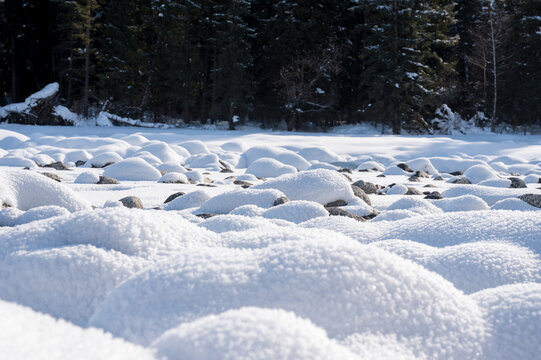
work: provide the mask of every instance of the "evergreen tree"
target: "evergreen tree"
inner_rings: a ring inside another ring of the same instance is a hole
[[[457,39],[449,36],[449,28],[454,22],[453,1],[444,1],[378,0],[365,3],[358,9],[364,11],[366,36],[360,59],[363,63],[363,74],[360,87],[366,100],[363,112],[367,118],[380,116],[391,121],[393,133],[398,134],[402,128],[409,129],[429,129],[428,117],[432,115],[437,105],[437,100],[447,80],[446,75],[452,73],[453,65],[440,56],[442,49],[456,44]]]

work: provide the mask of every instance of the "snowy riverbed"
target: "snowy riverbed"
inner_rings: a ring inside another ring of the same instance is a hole
[[[0,128],[0,271],[0,352],[12,359],[40,358],[47,359],[243,359],[536,359],[541,352],[541,136],[489,135],[450,137],[377,136],[264,132],[82,127],[75,128],[4,125]]]

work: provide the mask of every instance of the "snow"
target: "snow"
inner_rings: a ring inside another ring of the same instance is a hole
[[[103,175],[109,177],[119,180],[134,181],[156,181],[162,177],[161,173],[147,162],[140,158],[129,158],[118,162],[105,168]]]
[[[279,161],[274,159],[268,158],[260,158],[249,165],[245,173],[251,174],[257,177],[272,178],[278,177],[282,175],[289,174],[297,174],[297,170],[294,166],[285,165]]]
[[[385,136],[371,130],[370,136],[349,131],[324,134],[131,127],[41,127],[4,124],[0,128],[0,313],[5,324],[0,330],[0,352],[12,358],[232,358],[473,359],[531,359],[539,353],[541,275],[540,210],[517,198],[523,194],[541,194],[541,137],[485,134],[458,136]],[[263,160],[289,168],[291,173],[260,180],[246,169]],[[382,190],[370,195],[371,207],[355,196],[350,184],[360,180],[375,184]],[[323,205],[343,199],[343,210],[372,219],[362,221],[342,216],[329,216]],[[440,174],[447,181],[453,171],[465,171],[474,184],[462,185],[434,179]],[[410,174],[395,166],[401,162],[432,175],[413,182]],[[440,201],[402,194],[409,188],[443,194]],[[125,208],[119,200],[129,195],[141,198],[146,210]],[[34,163],[64,162],[70,170],[41,169]],[[120,178],[121,185],[97,185],[100,175]],[[509,189],[511,176],[525,180],[527,188]],[[41,175],[47,171],[61,176],[61,184]],[[186,193],[165,204],[164,200],[176,193]],[[89,162],[76,168],[77,160]]]

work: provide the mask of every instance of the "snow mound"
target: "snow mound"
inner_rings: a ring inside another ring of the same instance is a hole
[[[474,184],[481,183],[479,182],[489,180],[501,178],[488,166],[484,165],[474,165],[468,169],[464,172],[464,176]]]
[[[485,201],[480,198],[476,196],[470,195],[463,195],[465,196],[454,197],[456,198],[444,199],[436,200],[432,202],[433,204],[441,209],[446,212],[467,211],[474,211],[489,210],[490,208]]]
[[[439,208],[433,205],[430,201],[417,197],[410,196],[408,197],[404,197],[398,200],[387,207],[386,211],[401,210],[408,210],[422,215],[435,214],[443,212]]]
[[[62,207],[53,205],[47,206],[36,207],[29,210],[19,215],[14,221],[14,225],[20,225],[29,223],[35,221],[52,218],[53,217],[69,215],[70,213],[68,210]]]
[[[105,152],[101,154],[96,156],[89,160],[89,164],[93,167],[101,168],[107,164],[111,163],[115,163],[119,162],[123,160],[121,156],[118,153],[114,152]]]
[[[441,248],[437,248],[411,241],[392,240],[373,243],[372,245],[394,253],[404,258],[414,261],[429,270],[437,273],[452,283],[457,288],[468,294],[478,291],[503,285],[525,282],[541,282],[541,260],[529,249],[515,245],[498,242],[478,242]]]
[[[246,168],[247,167],[257,160],[264,158],[276,159],[281,153],[285,151],[284,149],[275,147],[265,146],[255,146],[245,151],[242,155],[242,157],[245,161]]]
[[[521,195],[531,193],[531,189],[516,189],[488,187],[484,187],[473,185],[461,185],[452,187],[442,192],[442,196],[445,198],[452,198],[467,195],[473,195],[480,198],[490,206],[494,205],[498,201],[510,198],[516,198]]]
[[[79,184],[97,184],[99,181],[99,175],[93,172],[82,172],[74,181],[74,183]]]
[[[428,158],[417,158],[419,159],[414,159],[407,162],[411,169],[415,171],[424,171],[428,173],[430,175],[436,175],[438,174],[438,170],[436,170],[436,169]]]
[[[300,149],[299,153],[302,157],[309,161],[317,160],[317,161],[330,163],[343,161],[343,158],[337,154],[333,151],[325,147],[312,147],[308,148]]]
[[[19,167],[37,168],[37,164],[34,161],[24,157],[18,156],[5,156],[0,158],[0,166]]]
[[[356,198],[348,181],[343,175],[335,171],[321,169],[316,170],[311,170],[283,176],[278,178],[269,180],[261,184],[255,186],[251,189],[276,189],[281,191],[291,200],[305,200],[317,202],[323,205],[339,200],[343,200],[348,203],[352,202],[356,202]]]
[[[201,206],[197,212],[200,213],[223,214],[227,214],[238,207],[246,205],[255,205],[262,208],[267,208],[272,207],[277,199],[284,196],[283,192],[273,189],[266,190],[261,188],[257,190],[253,189],[241,190],[235,190],[227,192],[214,196],[203,204]]]
[[[507,285],[487,290],[476,293],[472,296],[484,310],[486,318],[491,326],[488,344],[484,350],[484,359],[491,360],[513,360],[538,358],[541,351],[541,343],[538,338],[541,331],[541,283],[526,283],[522,284]]]
[[[311,165],[311,163],[309,162],[301,156],[291,151],[285,151],[277,155],[276,160],[277,160],[284,164],[292,166],[298,170],[303,171],[303,170],[307,170]]]
[[[296,174],[297,170],[294,166],[286,165],[277,160],[269,158],[262,158],[255,161],[248,166],[246,173],[254,175],[257,177],[272,178],[278,177],[282,175],[289,174]]]
[[[345,347],[328,338],[324,330],[312,324],[309,320],[301,319],[293,313],[275,309],[247,308],[236,309],[217,315],[210,315],[189,323],[185,323],[164,333],[151,345],[156,351],[157,357],[169,360],[188,360],[241,359],[248,358],[256,360],[271,360],[284,358],[291,359],[335,360],[360,359]]]
[[[160,183],[188,183],[188,179],[185,174],[174,172],[170,172],[161,177],[158,181]]]
[[[72,150],[74,151],[70,151],[65,154],[65,161],[70,162],[76,163],[78,161],[89,161],[92,157],[90,153],[85,150]]]
[[[210,154],[210,152],[207,146],[202,141],[198,140],[193,140],[189,141],[183,142],[179,144],[182,148],[186,149],[189,153],[193,155],[200,154]]]
[[[193,170],[191,171],[187,171],[184,173],[187,178],[191,181],[195,183],[200,183],[205,182],[205,179],[202,172],[198,170]]]
[[[229,141],[231,142],[226,142],[221,145],[221,148],[225,151],[236,152],[240,153],[244,152],[247,146],[243,142],[235,141]]]
[[[24,210],[28,210],[36,207],[50,205],[56,205],[65,208],[71,212],[91,209],[90,205],[77,194],[65,186],[38,173],[22,170],[4,170],[0,169],[0,202]]]
[[[10,207],[6,208],[4,208],[0,210],[0,227],[7,226],[11,227],[16,225],[16,221],[18,217],[24,213],[24,212],[16,208]]]
[[[168,173],[173,172],[185,174],[188,171],[182,166],[174,162],[166,162],[156,166],[157,169],[160,170],[164,171]]]
[[[293,201],[268,209],[261,214],[262,217],[270,219],[280,219],[292,222],[297,224],[313,218],[329,216],[329,212],[320,204],[315,202],[302,200]]]
[[[526,184],[537,184],[541,182],[541,175],[539,174],[532,174],[527,176],[523,179]]]
[[[392,210],[384,211],[371,221],[373,222],[388,221],[394,221],[403,219],[415,216],[418,216],[423,215],[418,212],[402,209],[398,209],[396,210]]]
[[[386,191],[386,194],[389,195],[405,195],[408,191],[408,187],[402,184],[398,184],[394,186]]]
[[[362,359],[367,360],[412,360],[421,359],[414,355],[411,349],[405,344],[397,340],[395,336],[389,335],[386,336],[377,334],[365,333],[360,334],[354,334],[348,337],[340,343],[348,348]]]
[[[385,170],[384,166],[380,163],[376,161],[365,161],[358,165],[356,169],[354,170],[358,171],[367,170],[384,172]]]
[[[210,199],[210,195],[206,191],[200,190],[195,191],[191,192],[176,198],[167,204],[164,209],[168,211],[173,210],[182,210],[186,209],[199,207],[203,204]]]
[[[146,151],[157,157],[161,162],[167,162],[182,163],[184,162],[184,158],[178,154],[167,144],[163,142],[158,142],[143,146],[140,150],[141,152]]]
[[[530,205],[520,199],[516,198],[510,198],[501,200],[492,205],[491,210],[505,210],[526,211],[540,211],[541,209]]]
[[[340,169],[340,168],[334,165],[327,163],[322,162],[318,162],[311,165],[308,170],[314,170],[321,169],[334,170],[336,171]]]
[[[481,312],[474,302],[438,275],[388,252],[347,240],[319,241],[305,236],[303,241],[287,241],[257,250],[213,249],[200,250],[190,249],[144,271],[124,283],[111,293],[98,309],[89,323],[138,343],[149,344],[165,331],[181,323],[195,320],[200,317],[246,306],[269,308],[280,308],[307,319],[326,330],[331,338],[344,338],[354,333],[370,332],[395,335],[401,338],[416,340],[415,353],[426,353],[429,358],[473,358],[482,343],[485,331]]]
[[[477,184],[477,185],[484,186],[502,188],[510,188],[510,186],[512,182],[510,180],[506,179],[502,179],[498,178],[499,179],[491,179],[482,181]]]
[[[133,134],[120,138],[124,141],[131,145],[136,146],[141,146],[149,141],[147,138],[142,135],[138,134]]]
[[[387,168],[386,169],[383,173],[383,175],[388,176],[400,175],[409,176],[413,174],[408,172],[407,172],[397,166],[391,166]]]
[[[186,163],[192,168],[196,168],[209,169],[214,171],[218,171],[223,167],[220,161],[220,158],[215,154],[197,154],[190,156],[187,160],[186,158]]]
[[[245,206],[240,206],[230,212],[231,215],[238,215],[252,217],[257,216],[261,216],[261,214],[266,210],[256,205],[243,205]]]
[[[105,359],[132,359],[149,360],[155,358],[149,350],[113,337],[101,330],[90,328],[84,329],[61,320],[56,320],[50,316],[38,313],[19,305],[0,300],[0,317],[2,321],[2,327],[0,327],[0,348],[3,354],[7,355],[10,359],[44,359],[53,360],[76,359],[80,360]]]
[[[487,165],[485,161],[481,160],[473,159],[458,158],[440,157],[430,157],[429,159],[435,168],[441,172],[449,173],[457,171],[461,171],[463,172],[472,167],[476,165]]]
[[[199,226],[216,233],[235,232],[240,232],[237,236],[242,236],[247,231],[254,229],[261,229],[266,231],[275,230],[282,226],[286,227],[295,225],[292,223],[287,221],[276,219],[265,219],[261,217],[252,218],[242,215],[227,214],[227,215],[214,216],[200,223]],[[239,245],[239,243],[235,241],[230,247],[245,247]],[[251,248],[253,246],[246,246]]]
[[[105,168],[103,175],[105,176],[114,178],[118,180],[131,181],[156,181],[162,177],[161,173],[155,168],[144,160],[139,158],[128,158]]]
[[[362,243],[369,243],[384,240],[398,239],[414,241],[437,247],[442,247],[482,241],[504,241],[528,248],[537,254],[541,254],[541,244],[538,240],[538,235],[541,231],[541,223],[537,212],[523,212],[498,210],[468,212],[468,217],[461,212],[457,212],[428,214],[422,217],[418,216],[395,221],[369,222],[360,223],[352,219],[341,217],[333,217],[313,219],[299,225],[305,227],[332,230],[348,236]]]

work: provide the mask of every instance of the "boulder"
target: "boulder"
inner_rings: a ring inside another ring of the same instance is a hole
[[[518,197],[518,198],[532,206],[539,208],[541,208],[541,194],[526,194]]]
[[[143,204],[141,200],[137,197],[133,196],[127,196],[129,197],[125,197],[119,200],[125,207],[130,208],[134,208],[143,209]]]

